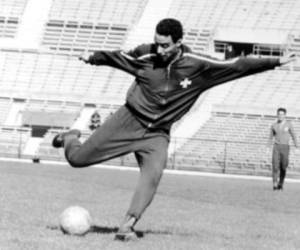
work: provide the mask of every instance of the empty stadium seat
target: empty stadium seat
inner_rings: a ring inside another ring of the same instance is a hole
[[[19,26],[20,20],[25,8],[28,1],[29,0],[0,0],[0,7],[1,5],[0,12],[0,38],[14,38],[16,35]]]

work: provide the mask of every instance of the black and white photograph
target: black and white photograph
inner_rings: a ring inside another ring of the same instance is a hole
[[[0,250],[244,250],[300,250],[300,105],[300,0],[44,0],[0,0]]]

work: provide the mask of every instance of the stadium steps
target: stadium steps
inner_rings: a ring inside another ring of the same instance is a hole
[[[28,0],[27,4],[21,19],[21,24],[16,38],[18,39],[19,43],[23,49],[26,48],[30,48],[39,49],[41,37],[43,33],[45,21],[47,20],[49,11],[51,6],[52,0],[42,0],[44,1],[36,0]]]
[[[27,155],[34,156],[36,155],[41,142],[43,141],[43,138],[30,137],[27,142],[23,151],[23,155]]]
[[[15,126],[21,126],[22,124],[22,111],[24,110],[25,104],[26,103],[22,102],[14,101],[11,106],[10,111],[4,124],[4,125]]]
[[[72,126],[71,128],[74,129],[84,130],[88,129],[88,125],[90,120],[91,115],[93,114],[96,108],[94,107],[84,107],[81,111],[81,112],[79,116]]]

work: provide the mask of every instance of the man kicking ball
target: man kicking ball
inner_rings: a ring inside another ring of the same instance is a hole
[[[157,24],[155,32],[154,43],[139,46],[130,52],[118,51],[98,51],[92,54],[84,54],[78,58],[86,63],[93,65],[104,65],[116,68],[135,76],[135,81],[128,92],[126,103],[87,139],[83,144],[79,141],[80,131],[74,130],[59,134],[53,139],[53,146],[57,148],[64,147],[66,158],[70,165],[77,168],[85,167],[133,152],[135,155],[140,168],[140,177],[128,211],[116,234],[115,238],[121,240],[131,240],[137,237],[133,228],[151,202],[159,184],[163,171],[166,166],[170,132],[172,124],[183,116],[193,105],[201,93],[210,88],[237,78],[271,69],[291,61],[293,56],[286,56],[279,59],[273,58],[266,58],[262,59],[242,57],[226,61],[220,61],[201,55],[193,53],[190,48],[182,44],[183,32],[181,23],[175,19],[163,19]]]

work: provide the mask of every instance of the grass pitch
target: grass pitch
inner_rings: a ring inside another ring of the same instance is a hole
[[[170,175],[165,173],[155,199],[136,227],[141,237],[135,242],[119,242],[113,240],[117,228],[127,209],[138,178],[138,172],[103,169],[99,168],[74,169],[68,166],[24,163],[0,162],[0,249],[23,250],[29,249],[56,250],[70,249],[74,250],[87,249],[143,249],[147,250],[168,249],[176,250],[205,249],[300,249],[300,183],[286,183],[284,191],[278,191],[274,192],[271,188],[271,181],[233,179],[198,176]],[[89,210],[94,220],[94,226],[92,231],[83,237],[65,235],[58,229],[58,217],[65,208],[72,205],[79,205]]]

